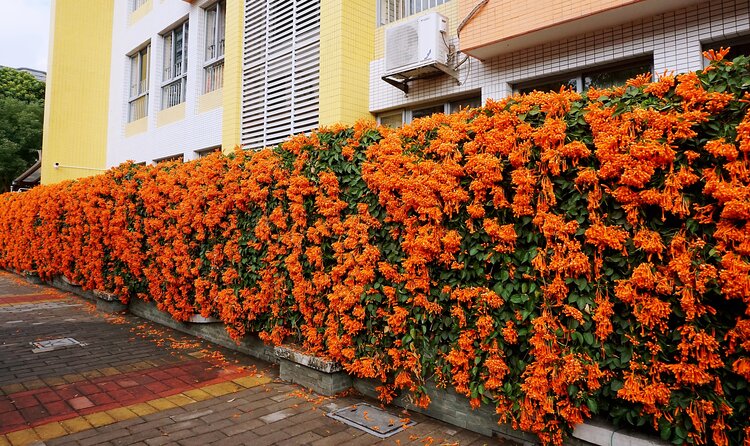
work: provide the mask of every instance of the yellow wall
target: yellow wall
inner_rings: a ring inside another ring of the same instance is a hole
[[[373,60],[376,16],[376,0],[321,0],[320,37],[320,111],[319,124],[323,126],[341,122],[350,124],[361,118],[373,118],[369,111],[369,62]]]
[[[229,153],[240,144],[241,132],[241,105],[243,53],[244,0],[227,0],[226,5],[227,10],[226,14],[224,76],[222,92],[223,100],[222,148],[223,153]]]
[[[104,169],[106,161],[107,129],[113,11],[113,2],[104,0],[54,0],[52,5],[49,62],[46,91],[41,182],[47,184],[99,173],[99,170],[76,169],[63,167],[55,169],[54,164],[84,167],[94,169]]]

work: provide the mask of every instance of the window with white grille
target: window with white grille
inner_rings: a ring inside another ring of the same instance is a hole
[[[133,121],[146,117],[148,113],[148,98],[149,82],[150,60],[150,44],[147,45],[130,56],[130,78],[128,123]]]
[[[246,0],[242,116],[242,141],[249,149],[278,144],[290,135],[310,131],[318,126],[319,112],[320,5],[319,0]]]
[[[447,3],[450,0],[377,0],[378,12],[378,25],[384,25],[437,6]]]
[[[206,17],[205,42],[204,53],[204,79],[203,92],[206,93],[219,89],[223,87],[224,58],[225,48],[226,0],[222,0],[205,9]]]
[[[131,13],[132,12],[138,9],[142,6],[148,1],[146,0],[131,0],[129,4],[130,8]]]
[[[162,101],[161,108],[164,109],[177,105],[185,101],[186,84],[187,80],[188,48],[188,23],[187,21],[167,33],[163,37],[163,65],[162,88]]]

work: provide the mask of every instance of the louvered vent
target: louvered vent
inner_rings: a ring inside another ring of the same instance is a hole
[[[320,6],[319,0],[264,0],[256,1],[246,0],[242,116],[242,141],[249,149],[277,144],[292,134],[310,131],[318,126],[319,108],[319,84]]]

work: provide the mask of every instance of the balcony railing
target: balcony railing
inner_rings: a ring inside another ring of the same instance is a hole
[[[136,10],[145,4],[148,0],[131,0],[131,11],[135,11]]]
[[[133,99],[129,102],[129,122],[132,122],[147,116],[148,108],[148,94],[145,94],[137,98]]]
[[[179,104],[184,101],[185,81],[183,77],[167,84],[162,87],[162,110]]]
[[[442,5],[450,0],[380,0],[378,4],[378,10],[379,24],[384,25],[393,22],[436,6]]]
[[[223,87],[223,80],[224,62],[223,60],[205,67],[204,80],[204,86],[203,93],[207,93],[221,88]]]
[[[223,57],[225,53],[225,42],[223,38],[216,44],[211,44],[206,47],[206,61],[211,60]]]

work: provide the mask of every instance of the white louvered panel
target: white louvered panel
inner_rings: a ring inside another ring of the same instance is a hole
[[[309,131],[318,126],[319,104],[319,59],[320,9],[319,0],[246,0],[242,118],[242,142],[249,148],[274,145],[282,141],[292,134]]]

